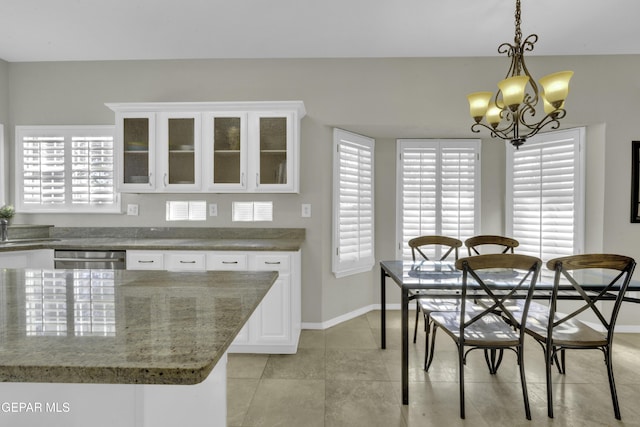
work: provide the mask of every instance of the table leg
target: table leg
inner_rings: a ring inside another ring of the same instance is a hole
[[[381,300],[381,348],[386,350],[386,294],[385,281],[386,275],[385,271],[381,268],[380,282]]]
[[[401,371],[402,381],[402,400],[404,405],[408,405],[409,401],[408,372],[408,355],[409,351],[408,330],[408,309],[409,297],[408,290],[402,286],[401,295],[402,293],[401,304],[401,312],[402,316],[401,321],[402,345],[402,362],[401,360],[402,367]]]

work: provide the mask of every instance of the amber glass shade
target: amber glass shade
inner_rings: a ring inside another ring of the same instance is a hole
[[[486,117],[486,121],[494,128],[500,123],[501,119],[501,115],[502,109],[497,106],[494,104],[487,109]]]
[[[563,101],[567,98],[569,89],[569,81],[573,75],[573,71],[562,71],[542,77],[539,81],[544,90],[546,100],[555,107],[558,108]]]
[[[547,100],[545,95],[543,91],[540,95],[540,96],[542,100],[545,114],[549,114],[555,111],[560,108],[564,108],[564,101],[560,103],[561,104],[557,107],[556,107]]]
[[[467,96],[470,108],[470,113],[472,117],[477,122],[479,122],[485,114],[487,110],[490,100],[493,95],[491,92],[476,92],[470,94]]]
[[[523,102],[525,94],[525,87],[529,80],[529,76],[515,76],[503,80],[498,83],[498,86],[502,94],[502,97],[504,104],[512,109]]]

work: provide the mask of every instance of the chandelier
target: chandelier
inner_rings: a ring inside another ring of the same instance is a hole
[[[532,51],[538,38],[537,34],[531,34],[522,42],[520,0],[516,0],[514,44],[504,43],[497,48],[500,54],[507,54],[511,59],[511,64],[505,79],[497,83],[499,90],[494,94],[490,92],[476,92],[468,95],[471,116],[476,121],[470,128],[475,133],[479,133],[483,127],[491,131],[491,136],[510,141],[517,149],[530,137],[534,136],[543,128],[557,129],[560,125],[559,120],[565,117],[564,102],[568,94],[568,83],[574,71],[562,71],[542,77],[540,81],[543,91],[539,92],[538,87],[528,71],[524,59],[524,51]],[[543,115],[535,110],[541,106],[545,114],[540,120],[535,121]]]

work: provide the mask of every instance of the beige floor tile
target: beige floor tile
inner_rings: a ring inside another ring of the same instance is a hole
[[[326,349],[326,379],[339,380],[359,380],[382,381],[391,381],[381,354],[381,350],[355,349]]]
[[[285,427],[289,426],[324,427],[325,401],[325,380],[297,380],[263,379],[258,386],[252,402],[243,423],[243,426],[257,427],[280,426]]]
[[[489,427],[480,414],[473,405],[467,404],[465,421],[459,418],[458,384],[445,382],[437,383],[422,382],[424,383],[410,383],[409,387],[410,405],[403,405],[403,412],[408,426],[460,426],[467,425],[475,427]],[[399,398],[401,395],[401,383],[395,383]]]
[[[325,349],[299,348],[297,354],[291,355],[271,355],[268,360],[263,373],[263,378],[276,379],[325,379]]]
[[[380,348],[374,339],[373,334],[371,329],[367,327],[356,327],[352,328],[342,327],[329,328],[325,333],[325,341],[327,349],[332,348],[372,349]]]
[[[229,355],[229,427],[250,426],[368,426],[470,426],[474,427],[551,426],[583,427],[600,426],[640,426],[640,405],[637,400],[640,382],[640,334],[617,334],[614,346],[614,369],[623,421],[615,420],[602,353],[595,351],[575,351],[567,353],[567,375],[561,375],[553,368],[554,405],[555,419],[547,418],[545,370],[543,354],[539,345],[529,338],[525,344],[525,366],[532,420],[526,421],[518,369],[513,352],[507,352],[497,375],[489,375],[481,350],[469,354],[465,371],[466,401],[466,420],[459,419],[458,367],[456,346],[446,334],[437,334],[435,358],[429,373],[422,369],[424,353],[424,336],[421,319],[417,343],[409,344],[409,405],[401,405],[400,366],[401,362],[400,311],[387,312],[387,350],[380,349],[380,311],[373,311],[323,331],[302,331],[298,353],[294,355]],[[413,332],[413,313],[410,313],[410,340]]]
[[[298,348],[319,348],[323,349],[326,347],[325,338],[325,330],[303,330],[301,333]]]
[[[401,427],[405,425],[400,402],[391,382],[338,380],[326,380],[326,388],[325,427],[340,427],[344,426],[355,427]]]
[[[227,398],[228,402],[227,409],[227,422],[229,427],[240,427],[246,415],[254,395],[259,383],[259,379],[245,379],[229,378],[227,382]]]
[[[228,378],[248,378],[259,379],[262,375],[269,356],[270,355],[258,354],[228,354],[227,375]]]

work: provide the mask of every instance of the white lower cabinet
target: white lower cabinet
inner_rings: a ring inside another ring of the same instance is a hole
[[[39,249],[37,250],[32,250],[10,251],[0,253],[0,268],[9,268],[16,269],[25,268],[48,269],[54,269],[54,254],[52,249]]]
[[[229,271],[278,271],[279,277],[256,310],[237,336],[227,352],[233,353],[249,353],[292,354],[296,352],[301,328],[301,264],[300,251],[292,252],[269,252],[251,251],[247,252],[223,251],[134,251],[127,251],[127,269],[136,270],[149,270],[158,269],[180,271],[224,270]]]
[[[126,270],[165,270],[164,265],[164,253],[161,251],[142,251],[134,250],[132,251],[126,250]]]

